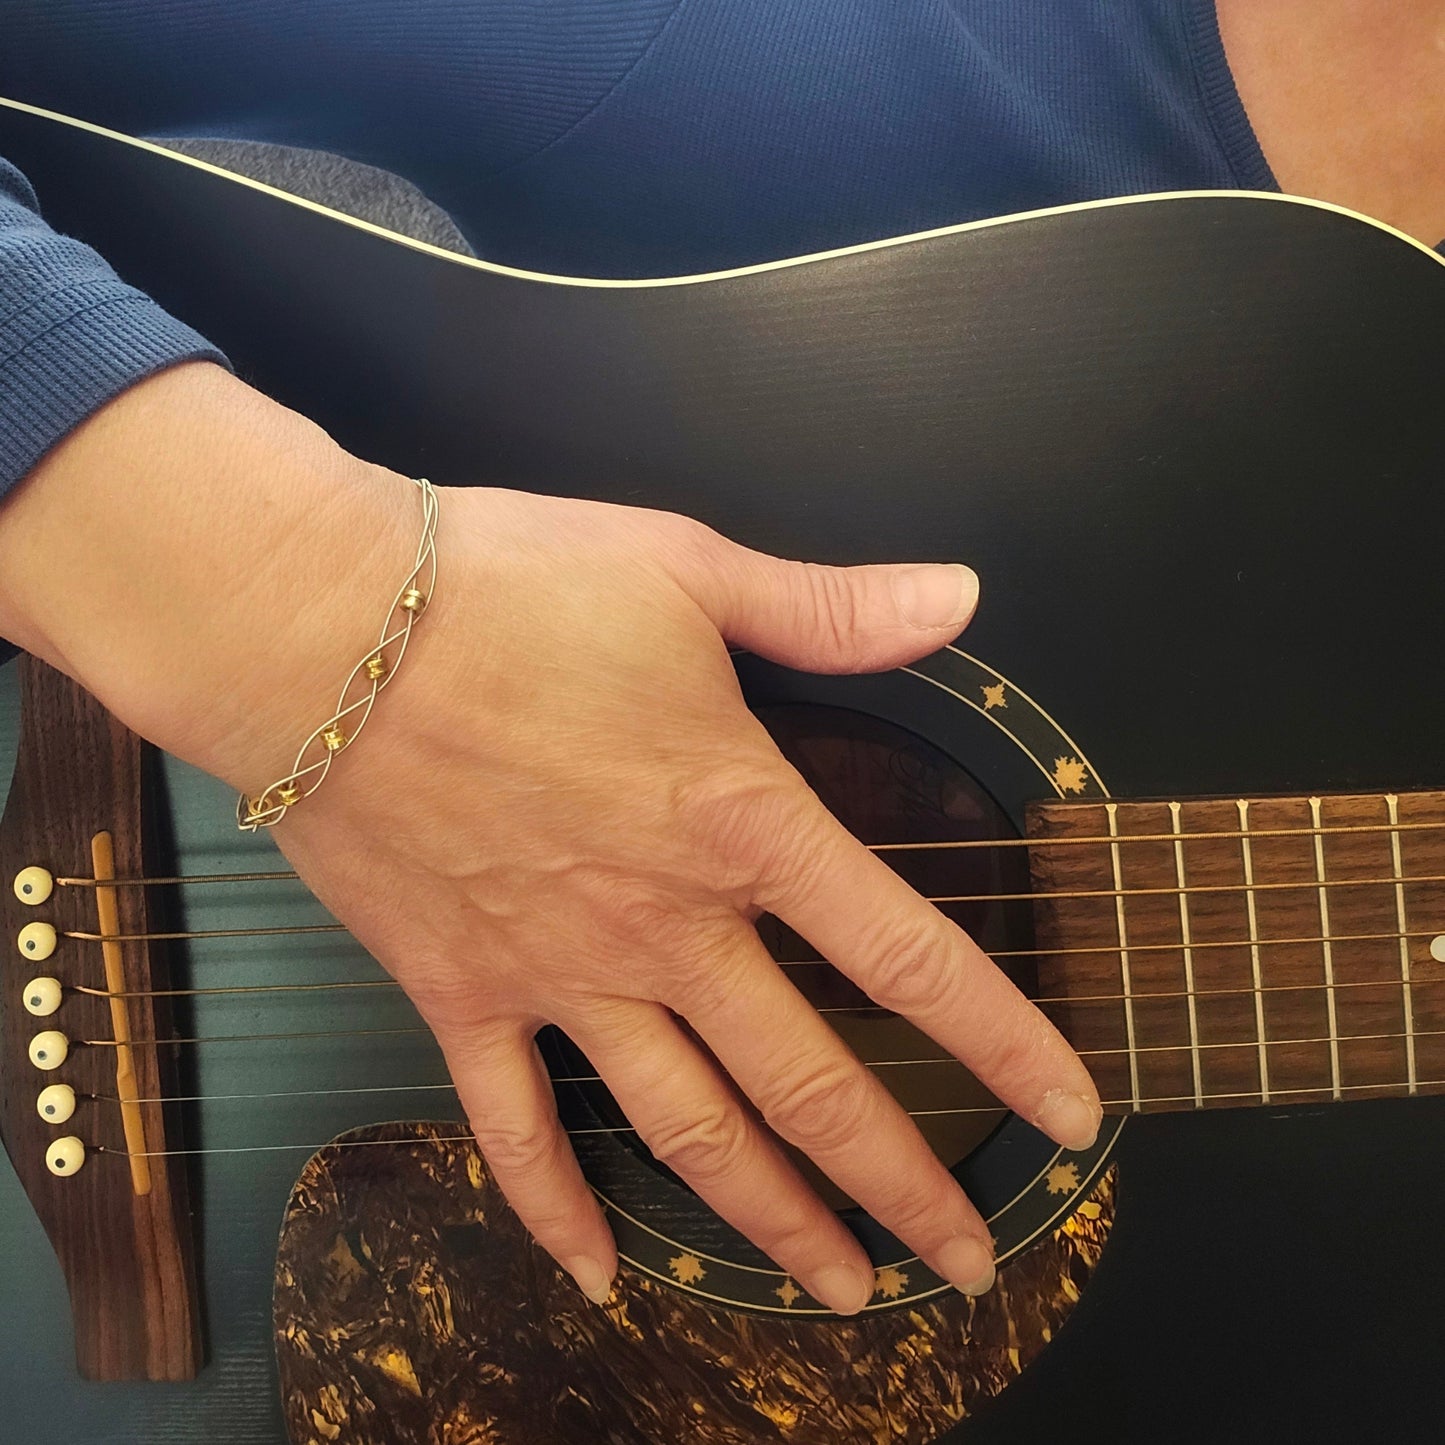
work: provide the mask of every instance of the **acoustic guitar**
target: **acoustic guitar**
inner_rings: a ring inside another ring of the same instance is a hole
[[[1313,203],[1234,193],[1085,204],[710,275],[633,283],[542,276],[449,255],[124,136],[9,102],[0,105],[0,151],[31,175],[53,224],[93,241],[120,271],[215,339],[246,376],[372,459],[449,484],[492,483],[683,510],[760,549],[833,561],[966,558],[984,577],[984,606],[960,645],[886,676],[817,679],[738,657],[745,693],[790,757],[857,835],[978,937],[1084,1053],[1109,1107],[1096,1147],[1062,1152],[1002,1107],[959,1065],[764,919],[779,963],[904,1102],[989,1218],[1003,1263],[994,1292],[960,1297],[847,1199],[830,1195],[876,1261],[876,1295],[858,1319],[834,1318],[647,1155],[584,1057],[550,1030],[544,1040],[563,1119],[618,1238],[624,1265],[607,1306],[588,1304],[526,1238],[470,1144],[435,1047],[399,991],[309,896],[267,842],[236,834],[221,786],[145,748],[66,679],[28,661],[6,670],[16,771],[1,825],[0,1130],[14,1170],[0,1177],[0,1375],[6,1440],[127,1445],[549,1445],[553,1443],[1414,1440],[1434,1438],[1442,1107],[1445,1084],[1445,608],[1445,265],[1384,226]]]

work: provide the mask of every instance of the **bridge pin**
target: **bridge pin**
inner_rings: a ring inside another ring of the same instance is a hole
[[[42,961],[49,958],[54,952],[57,944],[57,934],[55,929],[50,923],[32,922],[21,929],[17,937],[17,945],[22,955],[36,961]]]
[[[84,1163],[86,1155],[85,1145],[78,1137],[66,1136],[53,1142],[46,1151],[46,1163],[51,1173],[61,1177],[77,1173]]]
[[[30,1042],[28,1051],[30,1060],[36,1068],[47,1071],[54,1070],[64,1063],[68,1055],[69,1041],[65,1035],[58,1031],[50,1030],[35,1035]]]
[[[21,870],[13,879],[13,890],[15,895],[21,902],[31,905],[38,905],[46,901],[53,891],[54,881],[49,871],[38,866],[30,866]]]
[[[44,1017],[54,1014],[58,1009],[62,1001],[62,986],[56,978],[42,976],[31,980],[24,987],[22,995],[25,1009],[33,1016]]]
[[[38,1114],[45,1122],[58,1125],[68,1121],[76,1110],[76,1096],[73,1088],[65,1084],[54,1084],[47,1087],[38,1095],[36,1105]]]

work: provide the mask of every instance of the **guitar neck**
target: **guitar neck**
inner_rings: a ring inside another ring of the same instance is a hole
[[[1039,963],[1038,994],[1092,1071],[1110,1113],[1145,1112],[1445,1093],[1445,792],[1116,803],[1096,801],[1037,805],[1028,824]]]

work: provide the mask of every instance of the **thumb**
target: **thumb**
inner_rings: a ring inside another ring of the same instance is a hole
[[[958,564],[915,564],[836,567],[783,560],[749,550],[716,536],[716,546],[702,549],[678,579],[727,641],[779,663],[815,673],[879,672],[926,656],[956,637],[973,615],[979,596],[979,581],[973,570]]]

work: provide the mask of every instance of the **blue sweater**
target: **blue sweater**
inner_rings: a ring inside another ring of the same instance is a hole
[[[528,268],[593,276],[669,275],[735,266],[1009,212],[1100,197],[1181,188],[1278,189],[1246,118],[1222,52],[1212,0],[305,0],[7,0],[0,22],[0,93],[137,134],[244,138],[327,149],[404,174],[449,211],[480,256]],[[184,357],[222,357],[201,337],[120,280],[92,250],[48,230],[25,178],[0,161],[0,491],[16,483],[64,433],[135,380]]]

